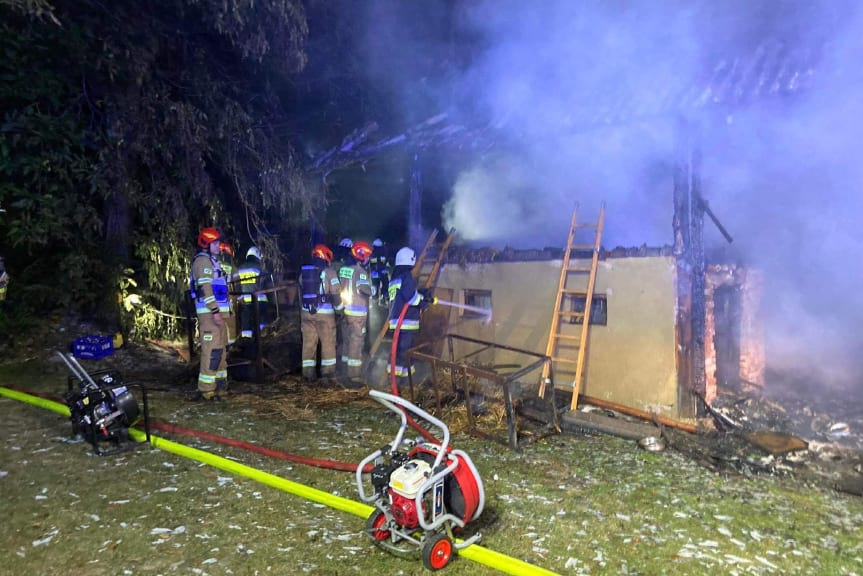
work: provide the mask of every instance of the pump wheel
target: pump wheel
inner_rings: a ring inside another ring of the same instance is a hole
[[[382,541],[390,539],[390,531],[382,528],[387,522],[386,516],[383,512],[376,510],[368,517],[366,524],[366,532],[373,541]]]
[[[425,543],[422,548],[422,553],[423,563],[426,568],[433,571],[439,570],[447,566],[451,559],[453,554],[453,543],[445,533],[438,533],[431,536]]]

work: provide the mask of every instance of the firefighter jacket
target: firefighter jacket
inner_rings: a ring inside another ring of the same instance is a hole
[[[202,314],[219,312],[230,313],[230,304],[228,296],[228,279],[221,267],[218,260],[205,251],[198,251],[193,258],[190,285],[190,291],[194,300],[197,314]]]
[[[250,255],[238,268],[237,277],[239,284],[239,290],[240,294],[239,301],[244,304],[251,304],[253,300],[251,295],[263,288],[262,272],[259,258]],[[268,302],[267,294],[258,294],[257,299],[260,302]]]
[[[344,312],[346,316],[366,316],[368,313],[368,305],[369,299],[372,293],[372,289],[369,274],[366,268],[357,261],[352,265],[345,265],[339,271],[339,277],[341,288],[342,303],[344,304]]]
[[[330,266],[321,266],[317,264],[302,265],[300,277],[300,286],[302,294],[302,313],[333,315],[336,311],[341,311],[343,307],[340,295],[340,283],[336,271]]]
[[[369,262],[371,271],[371,278],[376,279],[383,275],[388,275],[388,267],[389,263],[387,257],[383,252],[382,247],[376,248],[371,257]],[[377,252],[381,251],[381,253]]]
[[[401,330],[417,331],[420,327],[420,313],[425,304],[423,295],[419,293],[416,282],[411,273],[411,267],[405,266],[397,268],[389,285],[389,296],[391,302],[389,320],[389,328],[394,330],[398,324],[398,320],[404,305],[409,305],[402,323]]]

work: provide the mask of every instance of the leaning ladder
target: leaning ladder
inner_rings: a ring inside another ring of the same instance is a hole
[[[560,373],[573,373],[572,366],[575,365],[572,386],[571,411],[576,409],[585,363],[590,319],[604,219],[605,207],[604,202],[600,208],[598,222],[591,224],[578,224],[577,207],[573,212],[559,282],[546,352],[553,362],[544,366],[539,389],[539,396],[544,398],[550,375],[557,365],[561,366]],[[582,229],[594,230],[593,244],[575,244],[576,233]],[[563,333],[561,319],[581,321],[580,334]],[[575,252],[576,260],[584,260],[577,255],[591,252],[591,262],[589,267],[575,265],[572,261]],[[584,310],[575,310],[571,303],[576,298],[584,298]],[[566,354],[574,352],[577,348],[577,353],[574,359]],[[581,285],[576,286],[577,278],[581,279]],[[585,275],[587,275],[587,284],[583,285]]]
[[[445,240],[439,245],[435,243],[438,233],[437,229],[432,231],[418,257],[411,272],[417,282],[418,287],[425,290],[431,290],[436,287],[439,271],[455,235],[455,229],[451,228]],[[386,317],[379,333],[369,350],[369,358],[373,358],[377,352],[387,333],[390,320]],[[367,363],[368,367],[372,363]]]

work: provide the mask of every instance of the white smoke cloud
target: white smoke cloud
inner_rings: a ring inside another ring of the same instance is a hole
[[[863,304],[863,192],[863,163],[858,159],[863,122],[863,39],[863,4],[850,0],[803,2],[788,0],[546,0],[540,3],[511,0],[451,3],[460,8],[448,26],[470,41],[470,61],[439,85],[430,78],[424,101],[403,86],[414,71],[392,64],[381,49],[374,68],[401,97],[402,116],[419,120],[428,116],[428,97],[438,98],[438,108],[470,125],[488,123],[500,127],[492,155],[478,158],[455,179],[451,198],[442,211],[445,229],[452,226],[473,242],[528,247],[564,244],[572,206],[580,204],[587,220],[593,219],[601,201],[607,202],[605,246],[671,244],[673,164],[677,157],[674,118],[658,116],[631,123],[612,116],[616,109],[631,117],[656,108],[682,86],[707,86],[717,64],[740,58],[741,66],[769,38],[791,51],[811,55],[812,68],[799,77],[800,84],[811,77],[810,89],[788,98],[776,97],[731,107],[708,106],[689,113],[701,139],[703,194],[735,242],[728,246],[707,218],[704,237],[709,249],[765,270],[768,360],[775,371],[817,375],[819,382],[861,388]],[[398,52],[433,51],[426,36],[421,44]],[[380,10],[369,30],[380,29]]]
[[[505,125],[508,172],[522,175],[514,182],[481,160],[456,182],[444,217],[460,230],[481,207],[494,207],[480,230],[490,242],[502,237],[512,246],[562,244],[572,202],[595,208],[602,199],[608,204],[605,246],[670,243],[675,149],[674,118],[658,118],[604,128],[608,111],[622,109],[637,117],[639,108],[650,110],[678,86],[707,86],[712,64],[753,53],[766,39],[774,38],[789,50],[811,50],[815,76],[810,90],[787,100],[776,99],[728,110],[708,109],[691,117],[702,141],[703,194],[736,241],[729,248],[709,220],[705,220],[706,243],[741,261],[765,270],[767,280],[764,307],[770,369],[859,390],[863,365],[863,340],[857,334],[863,321],[863,228],[858,221],[863,212],[863,164],[857,158],[863,119],[863,100],[856,72],[861,61],[860,14],[853,2],[798,3],[777,1],[689,2],[589,2],[552,1],[536,4],[493,1],[478,4],[466,14],[466,25],[481,35],[487,47],[463,81],[463,93],[479,100],[470,106]],[[546,222],[540,227],[509,211],[521,208],[515,197],[530,190],[534,219]]]

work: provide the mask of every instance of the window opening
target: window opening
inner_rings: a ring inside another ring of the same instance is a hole
[[[489,290],[482,290],[464,289],[464,302],[466,306],[474,307],[482,310],[475,310],[467,309],[463,310],[462,316],[464,319],[479,318],[486,318],[487,316],[484,310],[492,310],[492,292]]]
[[[594,294],[591,301],[590,325],[607,325],[607,297],[603,294]],[[573,312],[585,312],[586,296],[576,295],[569,296],[569,310]],[[573,316],[569,318],[569,324],[583,324],[583,317]]]

